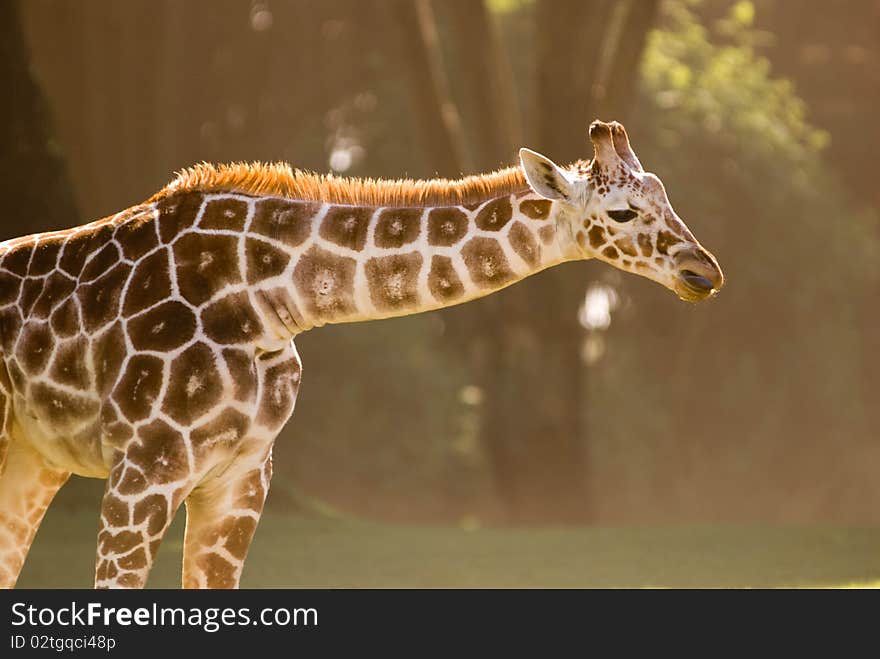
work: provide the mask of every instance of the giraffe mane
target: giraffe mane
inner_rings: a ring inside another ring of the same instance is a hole
[[[255,195],[281,196],[292,199],[340,204],[378,206],[409,206],[420,207],[450,205],[462,205],[528,190],[529,186],[520,167],[512,167],[485,174],[473,175],[454,180],[438,178],[431,180],[355,178],[319,174],[292,168],[288,163],[234,163],[217,165],[203,162],[179,172],[168,185],[150,198],[148,202],[155,202],[179,192],[196,191],[236,192]]]

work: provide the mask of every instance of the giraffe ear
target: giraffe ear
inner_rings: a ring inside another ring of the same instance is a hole
[[[571,183],[560,168],[548,158],[536,152],[526,148],[521,148],[519,154],[522,167],[529,185],[540,195],[548,199],[555,200],[571,201],[573,192]]]

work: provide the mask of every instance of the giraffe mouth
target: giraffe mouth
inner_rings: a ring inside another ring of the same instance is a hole
[[[714,284],[706,277],[691,270],[686,269],[681,271],[680,275],[683,282],[688,288],[696,292],[711,292],[714,288]]]
[[[675,256],[675,261],[677,269],[675,280],[674,290],[682,300],[694,302],[702,301],[715,295],[724,283],[724,277],[713,256],[697,245],[680,250]]]
[[[684,269],[679,272],[678,281],[680,285],[676,287],[676,292],[681,299],[694,302],[706,299],[714,295],[718,290],[715,285],[709,278],[689,269]]]

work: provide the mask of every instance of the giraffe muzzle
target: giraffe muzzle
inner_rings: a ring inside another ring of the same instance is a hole
[[[678,271],[678,279],[675,292],[683,299],[690,301],[699,301],[715,295],[724,283],[724,275],[713,257],[703,249],[684,250],[676,255],[676,263]]]

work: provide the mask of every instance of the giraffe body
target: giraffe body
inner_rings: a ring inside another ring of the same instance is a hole
[[[331,322],[350,322],[409,314],[469,301],[565,260],[595,257],[660,281],[690,300],[721,287],[720,269],[663,201],[652,180],[632,175],[642,168],[626,143],[616,158],[611,136],[617,125],[603,125],[609,133],[594,137],[595,161],[562,171],[537,154],[523,153],[523,167],[463,182],[365,182],[318,178],[265,166],[196,167],[146,202],[83,227],[14,239],[0,245],[0,394],[3,409],[0,460],[0,585],[13,586],[44,511],[70,474],[107,479],[97,549],[96,586],[143,587],[163,535],[181,503],[188,504],[182,584],[188,587],[236,587],[269,487],[273,441],[294,410],[302,367],[292,340],[301,332]],[[589,179],[591,204],[627,189],[640,200],[643,225],[635,235],[592,212],[575,184]],[[687,253],[687,269],[681,270],[681,254]]]

